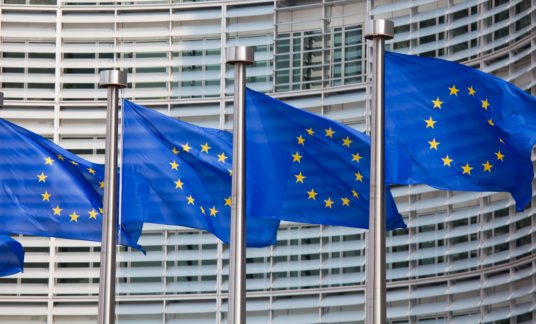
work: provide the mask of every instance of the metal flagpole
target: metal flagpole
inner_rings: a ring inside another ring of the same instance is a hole
[[[233,146],[232,179],[231,221],[230,244],[229,296],[228,305],[228,324],[245,324],[246,320],[245,311],[245,284],[246,266],[245,262],[246,252],[246,221],[245,217],[246,199],[246,140],[245,101],[246,65],[254,64],[254,47],[236,46],[227,49],[227,58],[226,63],[234,65],[234,99],[233,122]]]
[[[392,21],[379,19],[366,22],[365,38],[373,41],[372,98],[371,167],[370,190],[370,209],[367,262],[366,289],[366,324],[382,324],[386,322],[386,278],[385,239],[386,225],[385,221],[386,209],[385,164],[385,152],[384,81],[384,41],[394,37],[394,25]]]
[[[117,212],[117,163],[118,103],[118,89],[126,87],[127,74],[123,71],[113,70],[109,70],[100,72],[100,87],[108,87],[107,104],[106,137],[105,150],[105,168],[102,235],[100,267],[99,297],[98,310],[98,324],[112,324],[115,320],[115,312],[116,246],[117,224],[116,220]]]
[[[0,92],[0,108],[3,108],[4,98],[4,93],[2,92]]]

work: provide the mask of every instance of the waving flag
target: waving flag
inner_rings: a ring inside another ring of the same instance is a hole
[[[145,222],[190,227],[209,231],[225,242],[229,244],[231,204],[232,135],[224,131],[199,127],[175,119],[125,100],[123,100],[123,189],[122,222]],[[275,244],[278,221],[253,217],[248,214],[246,222],[246,245],[251,246],[263,246]]]
[[[23,271],[24,257],[25,252],[21,244],[14,239],[6,235],[0,235],[0,276],[7,276],[18,273]]]
[[[369,223],[370,169],[370,141],[368,136],[344,125],[293,107],[261,93],[246,88],[246,120],[248,191],[248,201],[257,202],[251,204],[251,213],[256,216],[297,222],[367,228]],[[391,194],[387,190],[386,230],[407,227],[398,212]]]
[[[11,234],[22,234],[94,241],[101,241],[102,221],[102,210],[104,166],[89,162],[67,151],[48,140],[38,135],[0,118],[0,233]],[[138,247],[136,242],[141,232],[142,223],[121,226],[120,243],[129,246]]]
[[[529,203],[532,195],[533,166],[531,160],[531,150],[536,141],[536,99],[513,85],[493,76],[465,66],[443,60],[390,53],[386,53],[386,130],[387,182],[401,184],[424,183],[440,189],[468,191],[504,191],[512,193],[519,210]]]

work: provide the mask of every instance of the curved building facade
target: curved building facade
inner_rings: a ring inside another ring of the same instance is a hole
[[[251,0],[244,1],[146,0],[3,0],[0,9],[1,87],[6,99],[0,116],[38,133],[87,159],[103,163],[106,91],[98,88],[99,71],[116,67],[128,71],[128,86],[123,97],[190,123],[228,130],[232,129],[232,66],[225,66],[225,47],[237,45],[255,46],[255,64],[247,68],[247,85],[298,107],[341,122],[362,131],[370,132],[370,46],[363,39],[363,23],[371,17],[392,19],[395,23],[395,38],[387,43],[390,51],[443,58],[472,66],[500,77],[536,95],[536,2],[532,0],[409,0],[397,1],[321,0],[283,1]],[[387,298],[389,323],[532,323],[536,321],[536,199],[523,212],[517,212],[510,194],[442,191],[423,185],[395,187],[392,192],[409,228],[387,233]],[[276,246],[247,250],[247,323],[358,323],[364,321],[365,281],[365,231],[351,228],[282,223]],[[147,225],[139,242],[147,249],[147,255],[121,247],[118,257],[117,315],[118,323],[227,323],[228,248],[209,233],[178,227]],[[79,241],[19,236],[27,252],[24,273],[0,279],[0,323],[96,323],[97,313],[100,244]]]

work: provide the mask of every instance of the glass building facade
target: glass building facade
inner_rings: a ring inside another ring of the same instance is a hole
[[[395,38],[387,42],[389,51],[442,58],[462,63],[498,76],[536,95],[536,0],[404,0],[400,1],[320,0],[283,1],[251,0],[242,1],[148,0],[116,1],[104,0],[0,0],[0,86],[5,95],[5,107],[0,110],[0,116],[40,134],[91,161],[104,163],[106,89],[98,89],[99,71],[117,67],[128,72],[128,86],[122,96],[179,119],[202,126],[232,130],[233,67],[225,64],[225,47],[237,45],[255,46],[255,64],[247,68],[247,85],[305,110],[331,118],[364,132],[370,132],[370,46],[363,38],[363,25],[368,18],[386,18],[395,21]],[[388,323],[532,323],[536,321],[536,199],[523,212],[515,212],[515,203],[509,194],[495,193],[440,191],[424,185],[394,187],[392,192],[409,228],[387,233],[387,311]],[[365,230],[351,228],[282,223],[276,246],[247,250],[247,323],[360,323],[364,320],[365,282]],[[117,318],[120,323],[226,323],[229,258],[228,248],[209,233],[178,227],[146,225],[140,241],[148,255],[121,247],[118,255]],[[15,236],[26,248],[25,273],[0,279],[0,323],[96,323],[98,293],[100,244],[42,237]]]

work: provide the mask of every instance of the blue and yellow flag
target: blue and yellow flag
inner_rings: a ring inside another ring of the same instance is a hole
[[[246,88],[246,122],[248,190],[248,200],[253,201],[251,214],[256,216],[298,222],[368,228],[369,220],[370,174],[370,142],[369,137],[347,126],[293,107],[261,93]],[[388,189],[387,193],[386,222],[387,230],[406,227]]]
[[[102,223],[102,210],[104,166],[92,163],[73,154],[44,138],[36,134],[0,118],[0,233],[11,234],[22,234],[94,241],[101,241]],[[139,247],[136,243],[141,231],[142,224],[130,224],[121,228],[120,243],[128,246]]]
[[[23,271],[24,260],[24,256],[25,252],[22,246],[19,242],[12,238],[6,235],[0,235],[0,276],[7,276],[18,273]]]
[[[123,179],[122,194],[123,198],[122,215],[122,222],[143,222],[183,226],[209,231],[223,241],[229,243],[230,231],[232,162],[232,135],[224,131],[200,127],[183,122],[123,99],[123,161],[122,165]],[[276,244],[276,232],[279,225],[278,221],[252,217],[248,215],[246,221],[246,245],[259,247]]]
[[[531,150],[536,141],[536,99],[513,85],[493,76],[463,65],[438,59],[386,53],[386,133],[387,179],[389,183],[405,184],[422,183],[441,189],[467,191],[509,191],[517,202],[517,208],[521,209],[529,203],[532,195],[533,166],[531,160]]]

